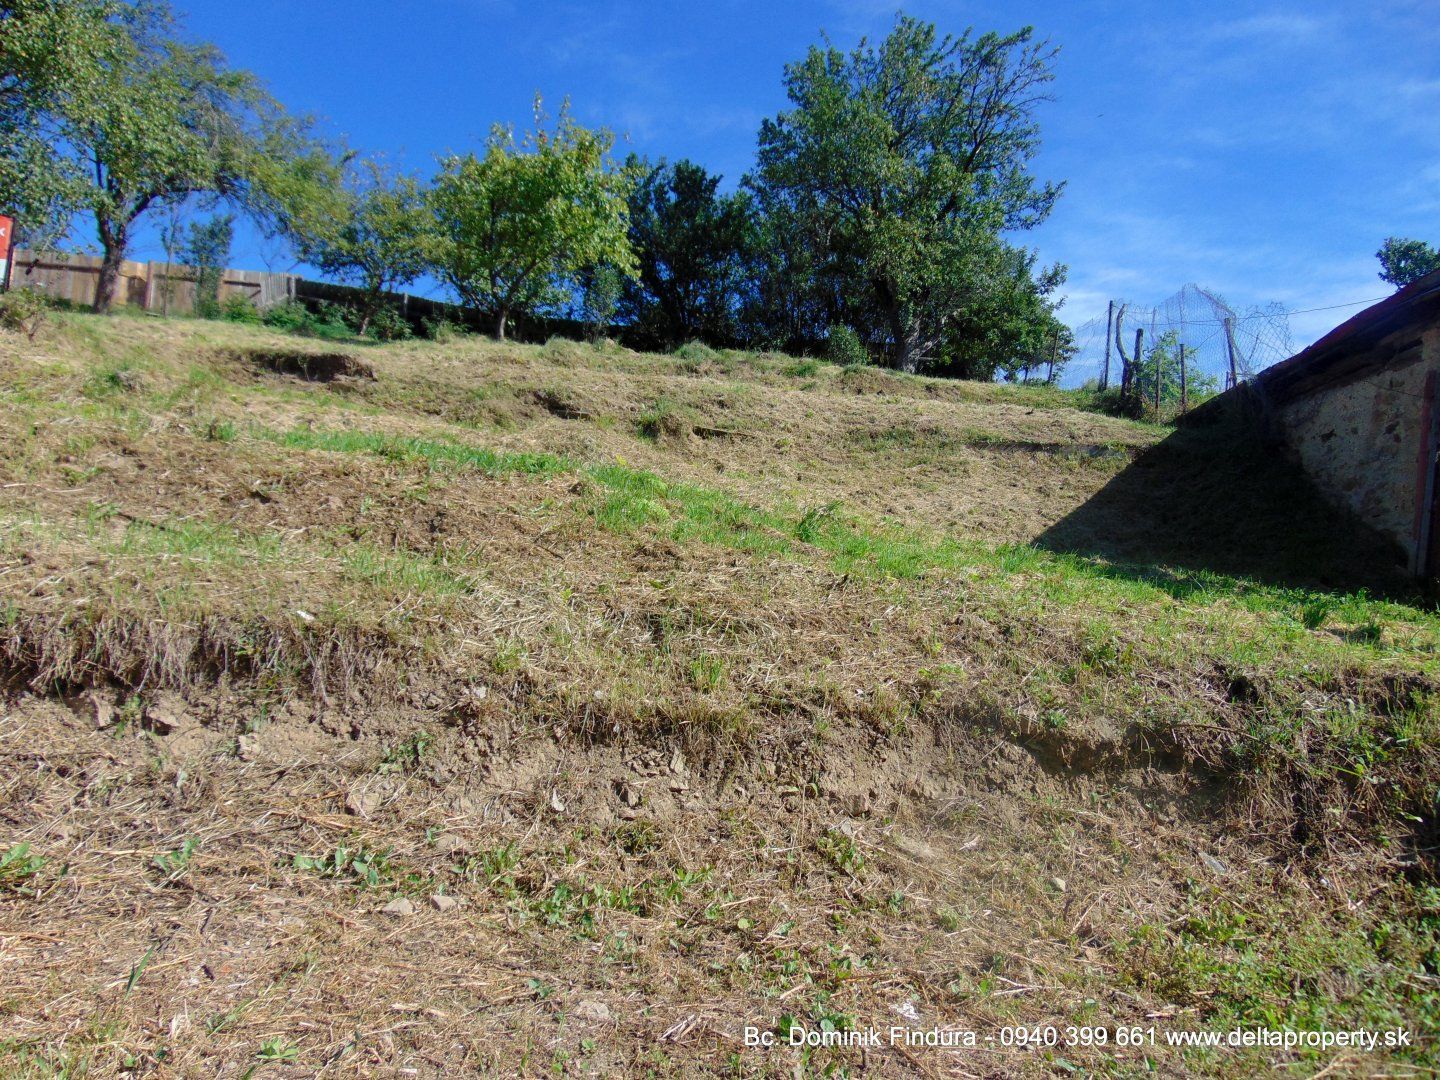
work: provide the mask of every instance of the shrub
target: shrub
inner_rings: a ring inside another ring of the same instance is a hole
[[[692,423],[692,416],[688,410],[662,397],[654,401],[651,406],[640,415],[637,422],[637,430],[642,437],[656,442],[663,437],[682,437],[691,431]]]
[[[438,343],[445,343],[453,341],[465,335],[467,331],[464,327],[448,319],[442,317],[422,320],[422,331],[427,338]]]
[[[410,322],[391,307],[381,307],[371,318],[367,331],[369,335],[382,342],[407,340],[414,336]]]
[[[290,300],[274,306],[264,312],[262,320],[265,325],[284,332],[299,333],[311,318],[309,311],[303,304],[295,300]]]
[[[848,326],[840,325],[830,328],[826,344],[826,358],[832,362],[842,366],[857,366],[871,363],[870,353],[856,332]]]
[[[322,301],[306,331],[309,335],[325,339],[341,339],[353,337],[357,329],[352,321],[354,313],[343,305],[326,301]]]
[[[1108,415],[1131,419],[1143,419],[1146,414],[1146,402],[1133,392],[1128,395],[1124,394],[1116,386],[1103,391],[1096,392],[1093,401],[1093,410]]]
[[[1314,597],[1303,605],[1301,616],[1301,621],[1306,628],[1312,630],[1318,630],[1326,623],[1333,610],[1333,601],[1326,597]]]
[[[348,339],[355,336],[355,331],[349,320],[349,312],[343,306],[326,302],[320,304],[317,311],[312,312],[301,302],[292,300],[271,308],[264,313],[263,321],[266,325],[283,332],[332,340]]]
[[[684,360],[696,362],[712,361],[716,359],[717,352],[701,341],[691,341],[682,345],[675,350],[674,355]]]
[[[194,314],[202,318],[215,318],[221,314],[219,291],[233,240],[233,215],[218,215],[206,221],[191,224],[186,237],[183,256],[186,262],[195,272],[195,291]]]
[[[236,294],[231,294],[221,305],[219,314],[224,320],[244,324],[259,324],[262,318],[261,314],[256,308],[246,297]]]
[[[0,294],[0,326],[25,333],[28,340],[33,341],[49,310],[47,298],[32,286]]]

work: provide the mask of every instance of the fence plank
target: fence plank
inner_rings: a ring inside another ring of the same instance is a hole
[[[239,295],[262,310],[293,299],[314,307],[325,301],[355,308],[364,299],[363,289],[304,279],[292,274],[229,268],[222,271],[219,292],[220,302]],[[52,297],[80,306],[93,305],[101,260],[93,255],[16,250],[12,288],[36,287]],[[145,310],[172,313],[192,313],[197,298],[194,268],[162,262],[145,263],[126,261],[122,265],[118,299]],[[430,298],[386,292],[383,302],[419,331],[425,321],[447,320],[473,330],[488,333],[494,321],[489,313]],[[584,339],[587,328],[579,320],[524,314],[511,319],[511,340],[540,343],[552,337]],[[652,349],[659,346],[632,327],[612,327],[610,332],[632,347]]]
[[[93,305],[102,259],[84,254],[47,252],[19,249],[15,255],[15,266],[11,284],[13,288],[35,287],[53,298],[79,306]],[[162,262],[123,261],[117,297],[120,301],[146,310],[172,312],[193,312],[196,298],[194,269]],[[241,296],[262,310],[289,297],[291,274],[228,268],[222,271],[219,293],[221,303],[233,296]]]

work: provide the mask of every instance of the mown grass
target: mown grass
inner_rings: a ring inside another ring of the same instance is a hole
[[[1096,592],[1147,604],[1166,597],[1194,608],[1227,603],[1252,614],[1277,616],[1284,645],[1313,639],[1298,631],[1317,630],[1323,625],[1358,628],[1354,641],[1379,649],[1403,644],[1405,651],[1440,651],[1440,617],[1428,610],[1359,592],[1338,595],[1304,588],[1289,588],[1208,571],[1120,565],[1024,545],[996,545],[934,536],[914,527],[864,521],[846,513],[839,503],[793,511],[762,508],[736,499],[717,488],[667,480],[655,472],[617,463],[588,464],[563,455],[496,451],[450,440],[401,437],[361,431],[327,431],[307,428],[281,432],[253,429],[255,436],[291,448],[367,454],[399,462],[418,462],[437,469],[470,468],[492,477],[510,473],[536,476],[579,475],[597,483],[606,495],[597,517],[622,529],[665,522],[672,538],[775,553],[795,553],[804,546],[827,553],[836,572],[912,579],[931,571],[987,568],[1009,575],[1039,575],[1038,583],[1047,598],[1062,604],[1080,604]]]
[[[317,387],[236,384],[201,365],[170,371],[138,354],[108,361],[99,335],[93,368],[4,373],[0,393],[18,409],[4,463],[19,479],[4,524],[7,569],[49,559],[0,610],[0,627],[28,634],[40,604],[79,640],[85,619],[111,618],[114,639],[134,650],[150,643],[129,624],[158,620],[178,636],[218,619],[258,613],[300,628],[278,646],[264,632],[225,640],[226,661],[245,649],[297,683],[318,639],[358,627],[424,624],[407,637],[356,639],[355,655],[429,656],[454,680],[482,677],[521,689],[505,707],[559,732],[572,714],[630,732],[765,734],[824,754],[830,725],[852,720],[846,740],[903,740],[923,721],[961,738],[979,724],[1041,754],[1099,744],[1129,763],[1181,764],[1205,783],[1221,780],[1229,812],[1253,797],[1250,821],[1227,817],[1254,843],[1255,864],[1284,866],[1289,882],[1233,861],[1220,886],[1191,882],[1183,903],[1116,927],[1120,948],[1100,947],[1107,974],[1063,978],[1176,1003],[1209,1024],[1434,1025],[1437,963],[1434,889],[1397,882],[1373,892],[1379,873],[1433,874],[1425,831],[1436,818],[1440,620],[1428,609],[1359,592],[1327,592],[1157,564],[1128,565],[954,534],[860,513],[834,500],[755,502],[713,484],[679,480],[589,452],[512,451],[471,444],[462,426],[428,437],[365,428],[267,427],[222,406],[256,400],[302,403],[337,426],[383,414],[383,387],[364,399]],[[519,560],[477,658],[453,647],[489,610],[485,559],[460,545],[376,530],[244,528],[187,510],[141,520],[69,492],[51,498],[30,488],[88,484],[106,440],[129,451],[145,440],[168,441],[167,465],[197,448],[251,465],[282,461],[299,474],[318,463],[304,454],[364,455],[398,467],[354,471],[444,503],[447,481],[463,473],[504,480],[505,498],[556,535],[561,564]],[[541,869],[493,851],[462,862],[518,927],[608,944],[611,917],[664,917],[679,887],[703,905],[684,919],[750,941],[726,887],[680,885],[650,870],[615,876],[567,860]],[[874,961],[842,952],[837,934],[745,946],[746,963],[777,997],[808,981],[775,1015],[845,1016],[829,997]],[[776,858],[776,876],[819,864],[845,891],[834,917],[861,921],[878,942],[892,925],[912,932],[901,880],[888,897],[864,887],[868,854],[827,823],[802,852]],[[300,881],[405,891],[406,870],[372,848],[301,847]],[[738,576],[702,595],[672,589],[682,558],[634,559],[615,571],[601,561],[668,544]],[[948,992],[999,1017],[1034,1015],[987,970],[946,973]],[[755,359],[758,378],[854,381],[883,394],[911,387],[903,378]],[[1337,882],[1373,889],[1349,903],[1316,903],[1309,859],[1364,862]],[[429,745],[397,735],[388,740],[379,769],[419,783]],[[974,400],[1062,407],[1064,397],[1040,388],[976,388]],[[71,673],[112,678],[110,654],[84,638]],[[881,428],[876,451],[926,450],[923,428]],[[1003,437],[961,425],[945,448],[1002,449]],[[653,850],[641,820],[615,842],[630,855]],[[512,609],[532,580],[548,604],[516,620]],[[1102,820],[1116,792],[1092,787],[1088,812]],[[859,596],[839,628],[826,624],[826,605]],[[853,677],[842,669],[873,652],[885,660]],[[669,364],[740,364],[696,352]],[[546,350],[559,363],[587,362],[567,345]],[[965,929],[955,912],[937,917],[947,935]],[[605,352],[598,362],[619,367],[640,361]],[[1072,942],[1068,916],[1053,940]],[[845,642],[834,668],[824,650]]]
[[[934,536],[911,527],[856,519],[836,504],[793,510],[758,508],[711,487],[677,482],[619,463],[589,464],[553,454],[507,454],[443,440],[309,430],[261,435],[288,447],[366,454],[441,469],[475,469],[487,475],[578,475],[595,488],[582,503],[597,525],[619,533],[653,530],[680,544],[703,543],[750,554],[818,562],[843,582],[908,583],[939,573],[967,584],[986,619],[1020,647],[991,657],[1023,688],[1010,702],[1029,705],[1052,732],[1104,717],[1111,728],[1134,724],[1167,746],[1178,746],[1216,771],[1283,781],[1309,790],[1336,784],[1363,784],[1346,811],[1373,822],[1429,812],[1424,786],[1440,775],[1435,699],[1440,683],[1440,619],[1433,613],[1360,593],[1332,596],[1205,573],[1119,566],[1021,545],[990,545]],[[1402,657],[1420,681],[1396,688],[1385,681],[1392,661]],[[1234,715],[1221,724],[1208,712],[1214,694]],[[1158,687],[1145,677],[1156,671],[1175,672],[1178,680]],[[1317,710],[1314,692],[1340,696]],[[1311,626],[1322,603],[1328,629]],[[1213,689],[1197,695],[1193,680]]]
[[[270,530],[247,530],[204,520],[124,520],[118,533],[107,526],[117,513],[111,506],[90,506],[84,520],[67,526],[36,514],[12,516],[5,522],[8,542],[16,551],[47,543],[66,543],[82,540],[99,555],[123,561],[132,575],[157,580],[173,580],[176,562],[238,570],[324,570],[316,562],[332,560],[342,578],[358,583],[443,597],[470,595],[477,589],[476,565],[456,553],[440,549],[429,555],[382,549],[352,540],[337,544],[320,537],[302,542]],[[170,588],[157,588],[155,596],[163,608],[178,596]]]
[[[298,429],[282,433],[256,432],[260,435],[290,449],[322,450],[345,453],[366,453],[396,461],[422,461],[433,467],[456,467],[476,470],[490,476],[512,473],[541,476],[573,471],[573,466],[563,458],[547,453],[522,453],[500,452],[458,443],[428,439],[389,436],[357,431],[321,431]]]
[[[1393,888],[1392,908],[1372,912],[1353,905],[1334,905],[1292,885],[1268,893],[1239,884],[1222,886],[1191,883],[1182,912],[1170,926],[1142,922],[1115,950],[1121,973],[1131,985],[1197,1012],[1209,1028],[1223,1030],[1267,1028],[1272,1030],[1410,1032],[1412,1050],[1400,1056],[1423,1061],[1434,1060],[1428,1034],[1440,1028],[1440,894],[1433,886]],[[1220,1065],[1221,1053],[1201,1050],[1191,1054],[1197,1064]],[[1300,1052],[1302,1060],[1323,1060],[1329,1053],[1314,1049]],[[1253,1063],[1259,1068],[1266,1055],[1254,1054]]]

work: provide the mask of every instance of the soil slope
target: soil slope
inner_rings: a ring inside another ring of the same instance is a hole
[[[0,1067],[7,1075],[1004,1076],[1066,1072],[1243,1075],[1275,1066],[1352,1075],[1434,1066],[1438,893],[1434,886],[1438,618],[1405,596],[1383,543],[1321,505],[1281,456],[1234,427],[1177,433],[1083,411],[1080,398],[1041,388],[979,386],[698,348],[664,358],[569,343],[320,344],[224,323],[60,316],[35,340],[0,337],[0,952]],[[1419,1041],[1401,1050],[1172,1049],[1163,1033],[1240,1027],[1405,1029]],[[788,1047],[787,1032],[892,1028],[976,1033],[979,1046]]]

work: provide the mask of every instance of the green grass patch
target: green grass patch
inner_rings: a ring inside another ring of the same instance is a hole
[[[1368,905],[1345,912],[1317,913],[1314,896],[1306,891],[1288,904],[1279,898],[1236,896],[1230,887],[1191,886],[1184,915],[1169,926],[1143,924],[1115,948],[1125,978],[1166,1000],[1195,1010],[1207,1028],[1226,1030],[1251,1027],[1300,1030],[1410,1030],[1413,1037],[1440,1029],[1440,986],[1433,975],[1440,966],[1440,889],[1396,887],[1410,894],[1399,901],[1410,917],[1371,914]],[[1420,1038],[1414,1050],[1400,1057],[1434,1063],[1435,1048]],[[1323,1057],[1321,1051],[1300,1052],[1304,1059]]]
[[[347,453],[366,453],[401,462],[423,462],[438,468],[459,468],[472,469],[494,476],[510,473],[545,476],[573,471],[574,464],[561,456],[545,453],[499,452],[454,442],[395,436],[359,431],[323,431],[300,429],[278,434],[257,428],[256,435],[291,449],[319,450]]]

